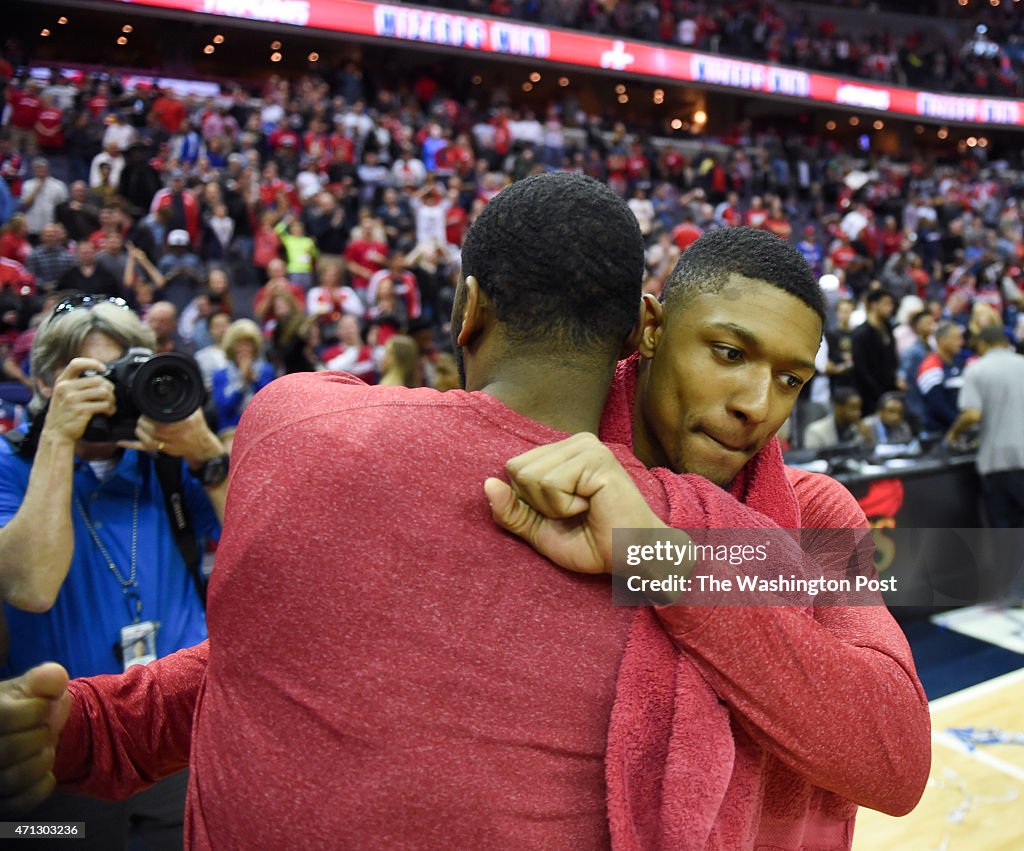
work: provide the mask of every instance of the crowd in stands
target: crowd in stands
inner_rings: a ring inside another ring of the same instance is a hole
[[[1021,16],[988,10],[984,32],[956,38],[924,16],[917,30],[902,34],[878,23],[878,10],[864,17],[862,24],[851,30],[846,19],[840,26],[826,7],[814,14],[764,0],[728,0],[719,3],[706,0],[440,0],[436,5],[474,14],[485,14],[645,41],[868,79],[876,82],[934,90],[1013,97],[1024,97],[1024,56],[1019,49],[1024,41],[1024,21]]]
[[[936,432],[947,426],[951,391],[979,327],[999,322],[1018,346],[1024,341],[1024,223],[1008,170],[984,168],[971,153],[957,163],[857,161],[829,141],[739,127],[726,144],[692,148],[632,134],[622,125],[566,114],[554,103],[541,117],[499,101],[485,108],[451,99],[438,81],[422,76],[406,92],[380,91],[368,102],[359,69],[350,65],[333,88],[319,77],[270,78],[258,96],[235,89],[218,98],[181,97],[170,91],[124,91],[110,81],[12,81],[0,141],[0,333],[9,399],[30,388],[29,343],[55,292],[70,290],[125,298],[155,330],[160,350],[196,353],[223,429],[234,425],[251,395],[280,373],[342,368],[372,382],[451,387],[459,383],[447,329],[464,232],[488,201],[508,183],[541,170],[560,167],[600,178],[627,198],[648,241],[646,292],[657,293],[681,252],[709,228],[743,225],[766,229],[795,243],[822,280],[834,315],[820,355],[820,378],[805,394],[791,442],[801,444],[806,424],[827,414],[839,388],[854,388],[864,416],[878,416],[857,433],[888,434],[887,406],[894,391],[915,431]],[[954,347],[946,326],[965,331]]]

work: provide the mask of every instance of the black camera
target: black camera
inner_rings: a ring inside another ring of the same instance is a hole
[[[131,348],[118,360],[110,364],[105,372],[98,374],[115,384],[116,411],[113,416],[97,415],[92,418],[83,436],[84,441],[109,442],[134,439],[137,419],[143,415],[158,422],[177,422],[190,416],[203,402],[204,386],[201,373],[195,361],[189,356],[178,353],[155,354],[145,347]]]

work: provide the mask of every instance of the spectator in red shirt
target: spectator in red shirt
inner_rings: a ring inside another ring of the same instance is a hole
[[[744,224],[748,226],[760,229],[764,227],[769,215],[767,210],[763,207],[763,199],[759,196],[755,196],[751,198],[750,207],[744,215]]]
[[[0,256],[16,261],[20,264],[24,264],[31,252],[32,247],[27,238],[27,227],[25,217],[20,214],[15,214],[0,230]]]
[[[287,266],[282,258],[274,258],[267,266],[268,282],[258,289],[253,299],[253,312],[256,316],[261,317],[268,314],[268,307],[274,296],[281,294],[287,295],[299,305],[304,307],[306,303],[306,293],[298,286],[290,281],[287,275]]]
[[[856,250],[852,246],[849,238],[846,234],[841,232],[839,237],[838,244],[830,251],[830,258],[833,269],[846,270],[857,254]]]
[[[153,103],[150,110],[151,115],[156,119],[160,127],[169,134],[173,135],[179,133],[181,126],[187,115],[187,111],[183,103],[175,97],[171,91],[163,89],[158,97]]]
[[[325,349],[320,356],[328,370],[340,370],[356,376],[369,383],[375,383],[376,373],[372,350],[363,340],[358,318],[350,314],[344,314],[336,322],[337,343]]]
[[[87,108],[94,118],[99,118],[105,115],[108,111],[110,106],[109,91],[109,84],[102,82],[97,85],[94,95],[87,100]]]
[[[459,202],[461,187],[461,180],[457,177],[451,177],[448,186],[448,195],[451,203],[445,214],[445,236],[447,244],[461,247],[468,225],[468,216],[465,210]]]
[[[4,257],[0,257],[0,292],[7,290],[21,296],[30,295],[35,291],[35,278],[21,263]]]
[[[29,80],[23,88],[9,87],[8,99],[11,109],[9,121],[11,137],[15,149],[30,155],[36,153],[36,141],[35,126],[42,104],[39,96],[40,88],[37,82]]]
[[[40,107],[33,127],[38,147],[46,154],[50,155],[62,152],[65,146],[65,139],[63,129],[63,113],[56,104],[53,97],[43,94],[40,98]]]
[[[762,228],[785,240],[789,240],[792,234],[792,225],[788,220],[782,206],[782,201],[776,198],[772,202],[768,216],[765,220]]]
[[[351,276],[351,284],[358,293],[366,290],[370,277],[385,266],[387,262],[388,250],[382,226],[367,213],[361,219],[360,224],[353,229],[350,241],[343,255],[347,269]]]
[[[14,199],[20,197],[24,175],[24,161],[22,155],[14,147],[10,135],[0,134],[0,179],[4,179],[8,184],[9,191]]]
[[[167,187],[158,191],[154,196],[150,209],[151,214],[159,209],[167,206],[172,212],[167,226],[171,229],[187,229],[193,244],[197,245],[201,228],[199,203],[192,192],[185,188],[185,179],[182,170],[173,170],[170,175]]]
[[[901,244],[904,239],[904,235],[899,228],[896,218],[892,216],[887,216],[884,221],[883,229],[879,237],[880,249],[883,261],[901,250]]]
[[[703,234],[702,229],[694,223],[692,214],[688,211],[683,214],[683,221],[672,231],[672,240],[682,253]]]

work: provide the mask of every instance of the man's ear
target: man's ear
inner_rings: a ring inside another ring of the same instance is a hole
[[[455,343],[464,348],[469,348],[472,343],[484,330],[489,320],[490,308],[490,301],[474,276],[467,276],[464,281],[464,288],[465,296],[462,306],[462,325]]]
[[[53,391],[53,387],[47,384],[40,378],[37,377],[33,379],[36,391],[48,401],[51,399]]]
[[[637,324],[631,337],[636,334],[636,349],[644,359],[651,359],[655,354],[664,330],[664,307],[654,294],[645,294],[642,298]]]
[[[633,326],[629,334],[623,343],[617,359],[621,360],[629,357],[638,350],[643,329],[646,309],[642,298],[639,304],[637,316]]]

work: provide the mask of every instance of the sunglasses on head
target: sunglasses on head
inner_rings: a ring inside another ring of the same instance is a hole
[[[83,309],[91,309],[100,304],[109,304],[125,310],[131,310],[127,301],[120,297],[98,296],[82,293],[77,293],[64,298],[54,307],[50,321],[54,321],[76,310]]]

